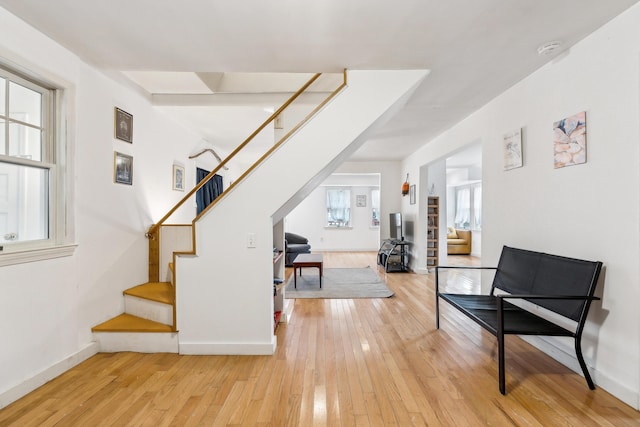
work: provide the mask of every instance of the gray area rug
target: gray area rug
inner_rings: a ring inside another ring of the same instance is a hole
[[[319,277],[317,268],[302,268],[302,277],[297,271],[297,288],[294,288],[294,276],[291,276],[285,288],[285,299],[308,298],[342,299],[363,298],[386,298],[395,295],[370,267],[366,268],[325,268],[322,283],[322,288],[319,287]]]

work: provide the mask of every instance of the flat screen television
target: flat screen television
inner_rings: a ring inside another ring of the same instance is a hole
[[[402,221],[402,214],[398,212],[399,213],[390,213],[390,239],[400,241],[404,240],[403,234]]]

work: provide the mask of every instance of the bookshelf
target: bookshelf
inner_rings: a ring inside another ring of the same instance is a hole
[[[439,196],[429,196],[427,206],[427,231],[426,254],[426,266],[428,270],[435,267],[439,264]]]
[[[283,314],[284,308],[284,289],[286,282],[285,278],[284,257],[284,224],[282,219],[278,223],[274,224],[273,231],[273,309],[274,313],[273,322],[273,327],[274,333],[277,328],[279,323],[287,320]]]

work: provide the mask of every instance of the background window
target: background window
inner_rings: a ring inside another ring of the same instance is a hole
[[[371,192],[371,227],[379,227],[380,223],[380,189],[372,189]]]
[[[473,189],[473,204],[474,210],[473,208],[474,215],[473,220],[474,228],[478,230],[482,228],[482,188],[480,185],[476,185]]]
[[[455,198],[455,212],[454,227],[460,229],[465,229],[480,230],[482,223],[482,187],[480,183],[471,185],[461,186],[456,189]]]
[[[348,189],[327,189],[327,199],[326,203],[327,213],[327,227],[349,227],[351,219],[350,217],[351,211],[351,191]]]

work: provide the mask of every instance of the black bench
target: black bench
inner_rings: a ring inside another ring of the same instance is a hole
[[[581,338],[591,301],[599,299],[593,295],[603,263],[564,257],[504,246],[497,267],[436,266],[436,326],[439,330],[439,298],[443,299],[497,337],[498,345],[499,387],[501,393],[505,395],[504,336],[508,334],[548,336],[565,336],[574,338],[576,355],[590,389],[595,387],[583,358],[581,346]],[[454,268],[496,270],[490,293],[489,295],[478,295],[443,293],[439,291],[439,270]],[[569,330],[507,301],[509,299],[525,300],[558,314],[577,323],[575,330]]]

